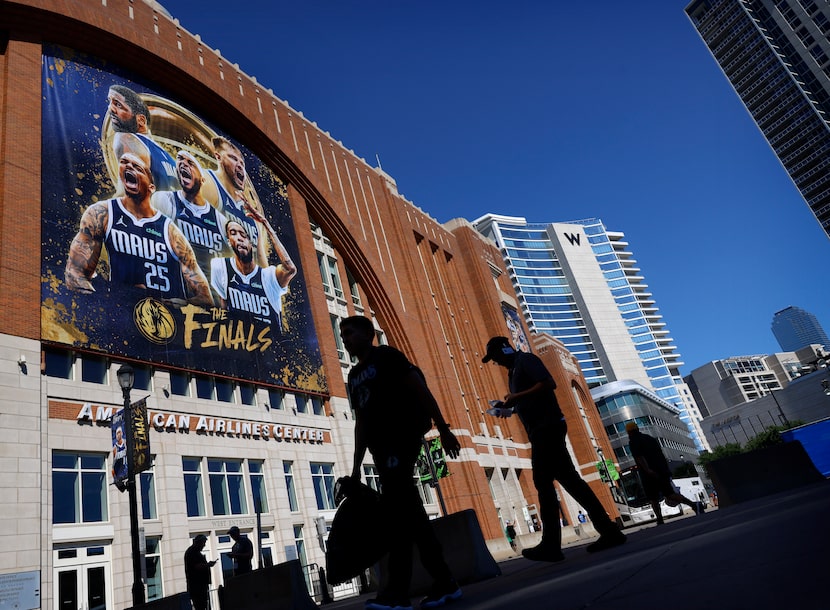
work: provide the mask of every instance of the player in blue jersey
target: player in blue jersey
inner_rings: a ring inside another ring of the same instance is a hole
[[[206,179],[202,189],[205,199],[229,218],[234,217],[245,226],[254,249],[256,263],[264,267],[268,265],[268,252],[263,233],[264,227],[250,216],[245,207],[247,199],[245,195],[246,170],[244,158],[239,148],[224,137],[213,137],[214,156],[218,165],[217,170],[207,170],[206,172],[210,179]]]
[[[282,298],[287,291],[289,281],[297,274],[297,269],[281,242],[276,235],[267,219],[245,203],[247,212],[268,231],[269,237],[275,248],[276,254],[280,261],[276,266],[260,267],[253,259],[253,248],[245,225],[235,219],[228,219],[226,227],[228,241],[235,256],[228,258],[214,258],[211,262],[211,285],[219,298],[220,306],[233,315],[252,318],[275,326],[281,332]]]
[[[204,180],[202,167],[192,154],[181,149],[176,156],[177,175],[182,188],[177,191],[156,192],[152,199],[153,206],[166,216],[172,219],[188,241],[193,249],[200,267],[210,281],[210,260],[225,251],[228,246],[225,235],[226,218],[222,213],[208,203],[202,195],[201,188]]]
[[[146,104],[139,94],[126,86],[118,85],[112,85],[107,93],[108,111],[114,133],[113,144],[114,150],[118,150],[123,134],[133,134],[141,140],[146,145],[150,155],[150,168],[153,175],[153,182],[157,191],[175,190],[179,188],[174,158],[154,140],[150,130],[150,112]]]
[[[89,293],[94,292],[93,280],[104,246],[109,258],[109,280],[111,284],[127,284],[144,288],[151,293],[174,304],[182,304],[186,301],[203,306],[212,306],[213,302],[208,282],[198,265],[193,249],[173,222],[151,206],[151,196],[155,190],[149,166],[149,151],[138,138],[125,138],[119,153],[119,187],[125,195],[92,204],[83,214],[78,232],[71,243],[65,273],[66,285],[73,290]]]

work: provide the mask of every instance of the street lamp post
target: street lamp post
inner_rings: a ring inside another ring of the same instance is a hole
[[[134,372],[131,366],[124,364],[117,371],[118,382],[123,392],[125,419],[128,423],[127,428],[127,456],[128,470],[127,485],[129,500],[133,578],[132,593],[133,607],[145,604],[145,593],[142,578],[140,545],[139,538],[135,468],[133,452],[134,444],[133,432],[134,428],[133,416],[131,407],[130,394],[134,381]]]

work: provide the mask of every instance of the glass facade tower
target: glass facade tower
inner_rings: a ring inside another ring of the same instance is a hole
[[[782,350],[786,352],[795,351],[812,344],[822,345],[825,350],[830,349],[830,339],[817,319],[813,314],[797,307],[791,306],[775,313],[771,325],[771,329]]]
[[[506,222],[490,224],[493,233],[483,232],[498,244],[504,255],[513,282],[519,296],[523,314],[531,332],[548,333],[562,341],[577,359],[589,386],[600,385],[608,381],[582,314],[553,244],[548,235],[548,225],[539,223],[510,224]]]
[[[830,45],[830,7],[824,0],[695,0],[686,7],[685,12],[825,231],[830,236],[830,125]]]
[[[703,450],[696,406],[680,374],[680,357],[622,233],[608,231],[599,218],[560,223],[529,223],[524,218],[488,214],[472,222],[480,233],[493,240],[500,249],[518,297],[521,309],[530,331],[550,334],[563,342],[578,360],[589,386],[594,387],[618,380],[634,380],[680,410],[680,418],[689,428],[696,446]]]

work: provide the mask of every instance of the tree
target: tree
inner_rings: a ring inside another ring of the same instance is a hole
[[[744,452],[767,447],[784,442],[780,433],[803,424],[799,421],[790,422],[786,425],[776,425],[767,427],[759,434],[753,438],[747,441],[744,447]]]
[[[769,426],[756,436],[748,440],[743,447],[738,443],[729,443],[715,447],[712,452],[704,452],[699,457],[699,463],[706,469],[708,464],[713,461],[722,458],[738,454],[779,444],[784,442],[780,433],[805,424],[799,420],[794,420],[785,425],[777,425]]]
[[[718,446],[713,449],[712,452],[705,452],[699,455],[699,464],[708,472],[708,464],[713,461],[722,458],[742,453],[743,449],[739,443],[726,443],[728,444]]]

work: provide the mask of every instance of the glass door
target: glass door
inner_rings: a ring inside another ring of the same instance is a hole
[[[56,557],[54,572],[55,576],[54,581],[55,585],[54,610],[112,610],[110,577],[111,569],[110,562],[104,559],[104,547],[88,547],[55,551]]]

